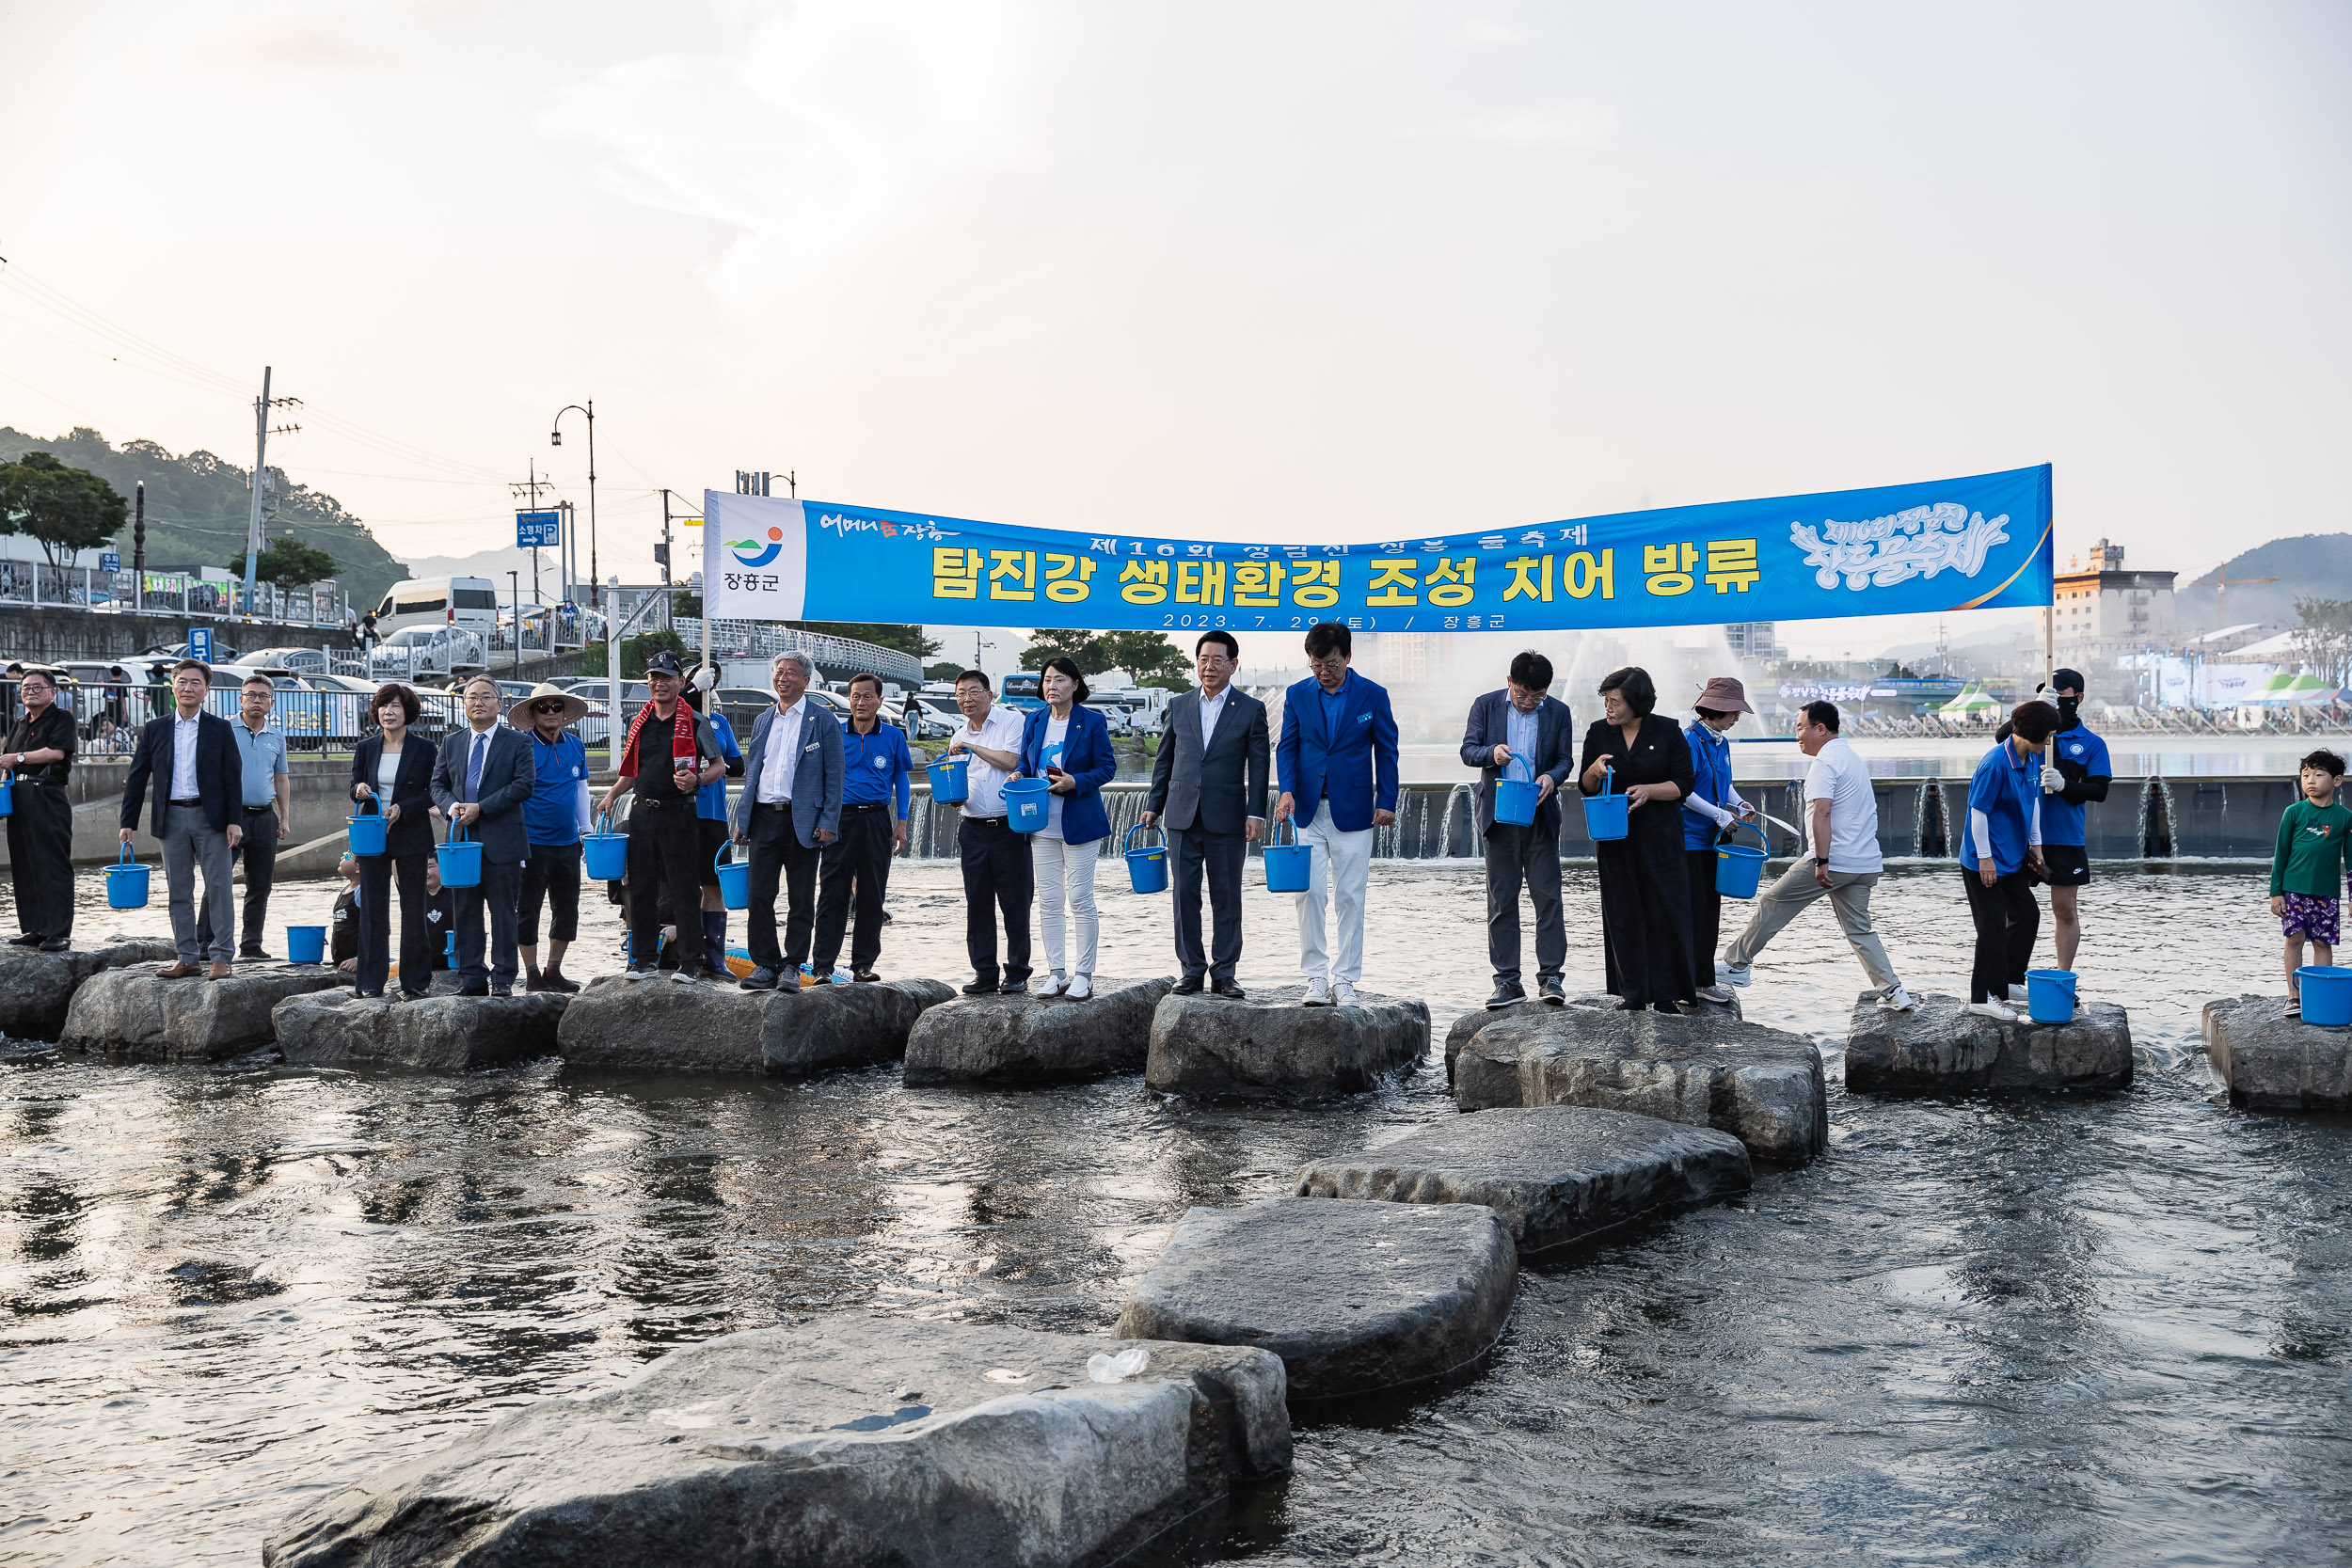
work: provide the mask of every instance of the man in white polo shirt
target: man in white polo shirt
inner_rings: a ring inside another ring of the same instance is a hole
[[[1880,993],[1879,1007],[1891,1011],[1908,1011],[1915,1005],[1898,978],[1872,925],[1868,899],[1883,869],[1875,796],[1865,764],[1837,734],[1841,716],[1834,704],[1819,700],[1804,705],[1796,736],[1803,753],[1813,759],[1804,785],[1812,856],[1801,859],[1758,897],[1750,924],[1725,952],[1721,976],[1732,986],[1747,987],[1755,957],[1805,905],[1828,895],[1848,942]]]
[[[955,699],[966,724],[949,741],[946,756],[967,756],[967,793],[959,828],[960,859],[967,902],[967,947],[976,979],[961,989],[968,995],[1025,993],[1031,972],[1029,913],[1035,887],[1028,836],[1009,828],[1003,785],[1019,772],[1025,717],[1019,710],[995,701],[988,675],[976,668],[958,674]],[[1000,910],[1005,928],[1004,964],[999,977],[996,923]]]

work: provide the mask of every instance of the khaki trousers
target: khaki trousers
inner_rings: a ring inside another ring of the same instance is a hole
[[[1744,968],[1807,905],[1826,895],[1831,901],[1843,933],[1874,986],[1887,990],[1899,983],[1872,924],[1868,901],[1879,874],[1831,871],[1827,889],[1815,880],[1813,863],[1809,858],[1799,860],[1759,895],[1751,922],[1724,953],[1727,965]]]

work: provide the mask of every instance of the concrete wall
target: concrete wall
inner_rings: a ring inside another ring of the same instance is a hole
[[[55,662],[87,659],[119,659],[150,647],[183,643],[192,626],[211,626],[217,640],[241,651],[264,647],[294,645],[348,648],[355,645],[349,634],[331,628],[296,627],[267,623],[247,624],[178,615],[94,613],[79,608],[0,605],[0,664],[11,659]]]

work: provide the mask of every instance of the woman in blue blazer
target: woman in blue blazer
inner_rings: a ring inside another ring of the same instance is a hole
[[[353,759],[351,797],[358,802],[373,801],[388,819],[386,853],[361,859],[360,917],[355,992],[360,997],[383,996],[389,969],[389,904],[392,877],[397,867],[401,908],[401,986],[409,997],[424,995],[431,974],[425,907],[427,858],[435,851],[430,784],[438,748],[409,729],[421,708],[416,693],[405,685],[386,684],[374,695],[370,709],[381,731],[360,741]]]
[[[1109,835],[1109,823],[1099,791],[1116,775],[1117,763],[1104,719],[1082,705],[1089,691],[1073,660],[1056,656],[1041,671],[1041,690],[1048,706],[1029,712],[1025,721],[1021,757],[1023,776],[1045,778],[1049,784],[1049,820],[1043,829],[1029,836],[1050,978],[1042,994],[1067,994],[1075,999],[1089,998],[1100,928],[1092,892],[1100,842]],[[1065,966],[1065,902],[1077,926],[1074,961]]]

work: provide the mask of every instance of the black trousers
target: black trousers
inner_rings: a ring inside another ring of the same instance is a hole
[[[428,989],[431,976],[430,941],[425,915],[427,850],[411,854],[359,858],[362,878],[357,990],[367,993],[384,990],[389,974],[391,882],[397,866],[401,912],[400,967],[402,990],[421,995]]]
[[[1183,976],[1232,980],[1242,950],[1241,892],[1248,845],[1245,833],[1212,833],[1196,824],[1192,829],[1168,830],[1173,875],[1175,950]],[[1204,953],[1202,935],[1201,898],[1204,879],[1213,920],[1214,946]]]
[[[871,810],[844,806],[835,841],[822,847],[812,965],[818,975],[829,974],[837,961],[854,898],[854,930],[850,942],[852,971],[870,972],[879,958],[885,888],[894,851],[895,809],[885,803]]]
[[[967,903],[967,949],[977,979],[987,983],[999,979],[996,923],[1000,910],[1005,927],[1004,981],[1025,981],[1031,975],[1029,915],[1034,891],[1034,875],[1027,836],[1012,832],[1004,817],[961,817],[958,846]]]
[[[494,978],[500,986],[511,986],[517,974],[517,900],[523,863],[493,863],[485,856],[477,886],[453,888],[452,916],[456,935],[457,966],[462,983],[471,986]],[[485,964],[484,913],[488,913],[488,953]]]
[[[516,940],[519,946],[536,948],[539,939],[539,924],[543,902],[551,906],[548,935],[551,941],[568,942],[576,941],[584,847],[577,841],[567,846],[530,845],[530,858],[522,863],[517,904]]]
[[[658,967],[664,896],[682,942],[695,939],[701,932],[697,864],[701,857],[694,797],[690,795],[658,801],[641,798],[635,801],[628,824],[627,877],[629,904],[631,966],[648,970]]]
[[[788,983],[797,983],[798,969],[809,957],[816,912],[816,889],[822,847],[801,844],[790,802],[754,804],[747,833],[750,859],[747,947],[754,965],[774,971]],[[784,941],[780,948],[775,906],[781,885],[787,901]],[[699,899],[699,879],[689,878],[688,891]],[[699,933],[699,923],[687,927]]]
[[[260,950],[264,939],[269,899],[274,883],[274,864],[278,847],[278,821],[274,806],[261,811],[246,810],[238,819],[242,831],[240,844],[230,851],[232,863],[242,860],[245,869],[245,895],[240,952]],[[209,900],[199,905],[198,945],[208,950],[212,942]]]
[[[1717,851],[1713,847],[1698,849],[1685,849],[1688,861],[1694,984],[1699,990],[1716,986],[1715,963],[1720,931],[1722,897],[1716,887]]]
[[[14,810],[7,821],[7,836],[20,931],[50,938],[70,938],[74,911],[72,860],[72,805],[63,788],[20,781],[10,791]]]
[[[2023,987],[2038,934],[2040,909],[2029,875],[2024,868],[1997,878],[1994,886],[1987,888],[1975,867],[1963,866],[1962,874],[1976,931],[1971,981],[1971,1002],[1986,1002],[1996,987]]]

